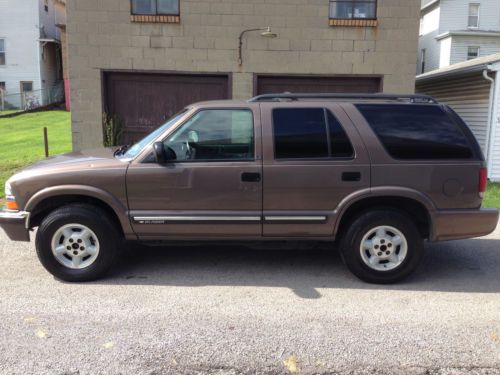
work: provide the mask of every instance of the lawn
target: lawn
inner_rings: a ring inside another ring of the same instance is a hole
[[[493,183],[489,182],[488,185],[486,195],[482,205],[483,207],[492,208],[496,208],[500,209],[500,183]]]
[[[21,115],[10,118],[0,118],[0,198],[4,198],[4,184],[6,180],[18,170],[34,162],[44,158],[43,128],[47,127],[48,131],[49,149],[50,155],[53,155],[71,151],[71,137],[70,114],[64,111],[47,111]]]
[[[20,112],[23,110],[19,109],[16,109],[12,110],[8,110],[0,111],[0,116],[5,115],[13,114],[14,113]]]

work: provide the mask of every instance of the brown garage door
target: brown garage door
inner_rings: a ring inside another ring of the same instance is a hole
[[[169,118],[187,105],[199,101],[221,99],[227,99],[229,95],[229,80],[228,75],[184,75],[162,74],[128,73],[105,73],[105,110],[108,115],[117,116],[123,125],[122,143],[130,143],[138,140],[162,124]]]
[[[300,93],[375,93],[381,91],[381,77],[341,77],[307,76],[256,76],[256,94],[281,93],[285,92]]]

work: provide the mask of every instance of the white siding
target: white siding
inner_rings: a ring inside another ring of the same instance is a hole
[[[442,41],[435,40],[435,37],[449,32],[464,31],[468,31],[468,15],[470,3],[480,3],[479,20],[479,28],[471,31],[500,31],[500,0],[441,0],[438,4],[431,6],[431,8],[422,13],[423,18],[422,25],[423,23],[422,31],[432,29],[436,18],[435,16],[430,16],[434,9],[439,9],[439,25],[438,30],[427,33],[421,32],[419,40],[419,53],[425,47],[427,56],[426,67],[426,72],[442,67],[459,62],[466,61],[467,57],[467,47],[471,44],[480,47],[480,56],[484,56],[493,53],[500,52],[500,35],[497,37],[466,37],[453,35],[449,62],[447,53],[450,52],[449,45],[442,45]],[[444,56],[440,55],[443,50],[447,54]]]
[[[441,40],[440,41],[440,53],[439,68],[442,68],[450,65],[451,56],[452,52],[452,38],[446,38]]]
[[[469,3],[480,3],[479,30],[500,31],[500,1],[496,0],[441,0],[441,10],[440,33],[443,33],[449,31],[466,30],[468,25],[468,19]]]
[[[19,102],[19,95],[11,96],[20,92],[20,81],[32,81],[34,90],[40,90],[39,43],[38,41],[39,33],[37,26],[39,24],[38,15],[39,17],[38,0],[0,0],[0,37],[5,38],[6,46],[6,66],[0,66],[0,81],[6,81],[7,101],[11,100]]]
[[[431,95],[439,101],[449,105],[459,114],[471,129],[484,152],[486,151],[486,143],[489,114],[489,104],[490,84],[482,76],[480,72],[473,75],[452,79],[438,79],[431,83],[417,83],[416,92],[423,94]]]
[[[439,68],[439,45],[435,39],[439,32],[440,6],[435,6],[423,15],[421,34],[419,40],[419,52],[417,70],[417,74],[422,74],[421,68],[422,64],[421,57],[422,48],[426,50],[425,72],[427,72]]]
[[[493,117],[491,133],[490,135],[491,139],[490,149],[489,172],[489,176],[491,180],[496,181],[500,181],[500,74],[497,73],[496,80],[495,107],[496,110]]]
[[[433,32],[439,30],[440,18],[440,6],[435,6],[424,14],[422,17],[422,27],[420,31],[423,36]]]
[[[460,36],[454,36],[453,38],[451,50],[451,59],[450,57],[451,64],[453,64],[467,60],[467,54],[469,46],[479,46],[479,57],[486,56],[500,52],[500,35],[497,37],[484,37],[474,36],[470,37]]]

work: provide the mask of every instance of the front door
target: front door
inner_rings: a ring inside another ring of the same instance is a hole
[[[263,123],[263,154],[264,158],[263,173],[264,188],[263,218],[263,236],[286,236],[313,237],[332,236],[339,205],[344,198],[357,191],[370,187],[370,165],[368,156],[358,133],[346,114],[338,104],[330,103],[324,105],[302,102],[290,103],[261,103]]]
[[[127,188],[131,221],[134,229],[138,236],[144,239],[184,237],[188,235],[193,237],[208,238],[240,236],[261,236],[262,232],[261,218],[262,212],[262,171],[260,114],[259,106],[250,104],[247,108],[206,108],[198,110],[163,140],[165,146],[175,153],[176,159],[163,165],[149,162],[133,162],[127,171]]]

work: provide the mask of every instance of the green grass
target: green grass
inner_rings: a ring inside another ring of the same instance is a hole
[[[5,115],[14,114],[12,113],[22,112],[22,110],[20,109],[16,109],[12,110],[8,110],[0,111],[0,116]]]
[[[47,126],[49,145],[49,154],[53,155],[71,151],[71,137],[70,114],[64,111],[48,111],[22,115],[10,118],[0,118],[0,198],[4,197],[4,182],[17,171],[25,166],[44,158],[43,128]]]
[[[496,208],[500,209],[500,183],[493,183],[489,182],[488,185],[486,195],[482,206],[488,208]]]

